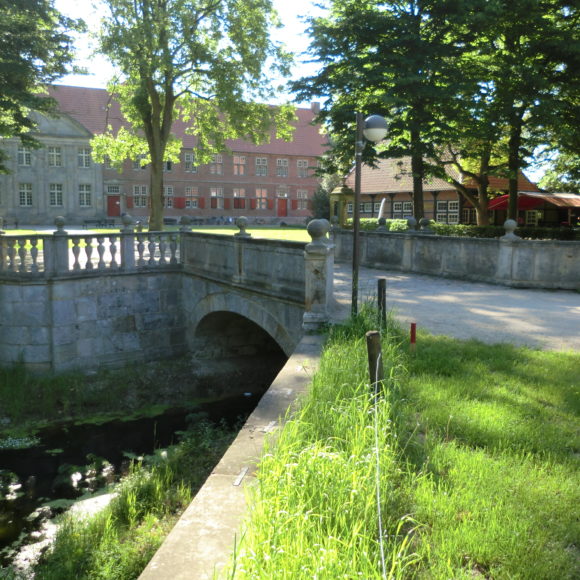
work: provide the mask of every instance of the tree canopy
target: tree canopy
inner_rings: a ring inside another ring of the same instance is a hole
[[[119,166],[124,160],[142,158],[144,163],[150,163],[151,175],[150,189],[151,201],[150,229],[161,229],[163,212],[163,163],[167,160],[177,161],[181,143],[172,136],[171,130],[175,119],[183,120],[196,139],[196,162],[208,162],[214,154],[224,150],[226,139],[242,138],[258,143],[269,138],[271,125],[275,125],[279,137],[290,138],[293,110],[290,106],[273,107],[266,104],[273,94],[270,77],[287,74],[290,59],[281,46],[270,39],[270,30],[278,24],[270,0],[104,0],[110,14],[103,20],[100,41],[101,51],[111,59],[121,72],[120,80],[111,88],[130,124],[117,134],[110,132],[95,139],[93,145],[97,161],[106,157]]]
[[[563,0],[405,0],[384,2],[380,0],[330,0],[328,16],[310,19],[311,55],[321,65],[318,73],[294,84],[299,98],[324,97],[326,101],[318,120],[328,124],[335,146],[336,164],[328,170],[346,169],[353,157],[353,111],[382,114],[389,123],[388,145],[376,153],[380,157],[411,156],[414,182],[414,214],[422,218],[422,192],[418,182],[430,173],[445,177],[475,206],[482,223],[487,219],[487,184],[489,175],[504,175],[509,178],[513,201],[517,192],[517,177],[527,158],[539,144],[549,144],[552,149],[566,147],[568,151],[577,147],[578,97],[580,62],[580,47],[578,39],[578,11],[575,3]],[[367,144],[366,161],[372,163],[376,152]],[[450,164],[456,177],[443,170]]]
[[[72,31],[83,29],[83,23],[64,17],[54,8],[52,0],[0,0],[0,138],[19,137],[25,145],[32,146],[38,145],[31,133],[35,126],[28,112],[34,110],[50,114],[55,111],[55,102],[43,94],[44,85],[48,84],[68,73],[73,56]],[[5,155],[0,149],[0,171],[6,170],[3,164]]]

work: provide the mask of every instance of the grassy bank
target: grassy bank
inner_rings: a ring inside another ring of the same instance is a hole
[[[115,488],[115,496],[105,509],[92,516],[67,515],[61,518],[59,530],[52,546],[33,570],[35,580],[131,580],[138,577],[205,479],[235,436],[235,430],[217,427],[196,418],[189,430],[183,433],[180,443],[132,465],[130,472]],[[0,570],[0,577],[12,580],[24,580],[29,575],[21,576],[14,570]]]
[[[365,313],[347,328],[333,330],[310,394],[262,459],[248,526],[229,574],[233,578],[313,578],[333,580],[340,578],[575,578],[580,576],[578,510],[580,504],[578,431],[580,354],[552,353],[421,335],[416,355],[409,357],[406,342],[395,329],[382,333],[387,378],[382,396],[375,401],[368,387],[364,331],[376,325]]]

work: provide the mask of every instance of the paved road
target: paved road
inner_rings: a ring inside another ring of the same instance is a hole
[[[574,350],[580,352],[580,292],[553,290],[514,289],[508,287],[447,279],[409,273],[361,268],[359,278],[359,302],[377,297],[377,278],[387,277],[387,306],[404,325],[413,322],[435,334],[443,334],[462,339],[475,338],[490,343],[508,343],[552,350]],[[350,310],[351,286],[351,265],[337,264],[335,268],[335,282],[334,289],[337,307],[333,313],[335,319],[347,317]]]

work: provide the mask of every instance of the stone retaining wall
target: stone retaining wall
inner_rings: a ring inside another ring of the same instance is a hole
[[[492,283],[515,287],[580,290],[580,242],[535,240],[523,240],[514,236],[508,236],[498,239],[484,239],[440,236],[418,233],[360,232],[360,264],[372,268],[381,268]],[[352,261],[353,233],[346,230],[334,230],[335,256],[338,261]]]

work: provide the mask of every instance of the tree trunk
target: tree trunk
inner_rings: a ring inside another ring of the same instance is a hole
[[[156,155],[157,158],[151,162],[150,185],[151,192],[150,199],[150,204],[149,231],[163,231],[163,212],[164,208],[163,197],[163,159]]]
[[[424,164],[421,147],[420,138],[420,132],[415,129],[411,129],[411,166],[413,181],[413,214],[418,223],[424,216],[423,178],[424,176]]]
[[[518,176],[520,168],[520,151],[522,139],[522,120],[524,111],[524,107],[517,108],[512,103],[512,108],[510,112],[510,132],[508,146],[509,195],[508,218],[517,221],[518,213],[517,205],[518,199]]]

